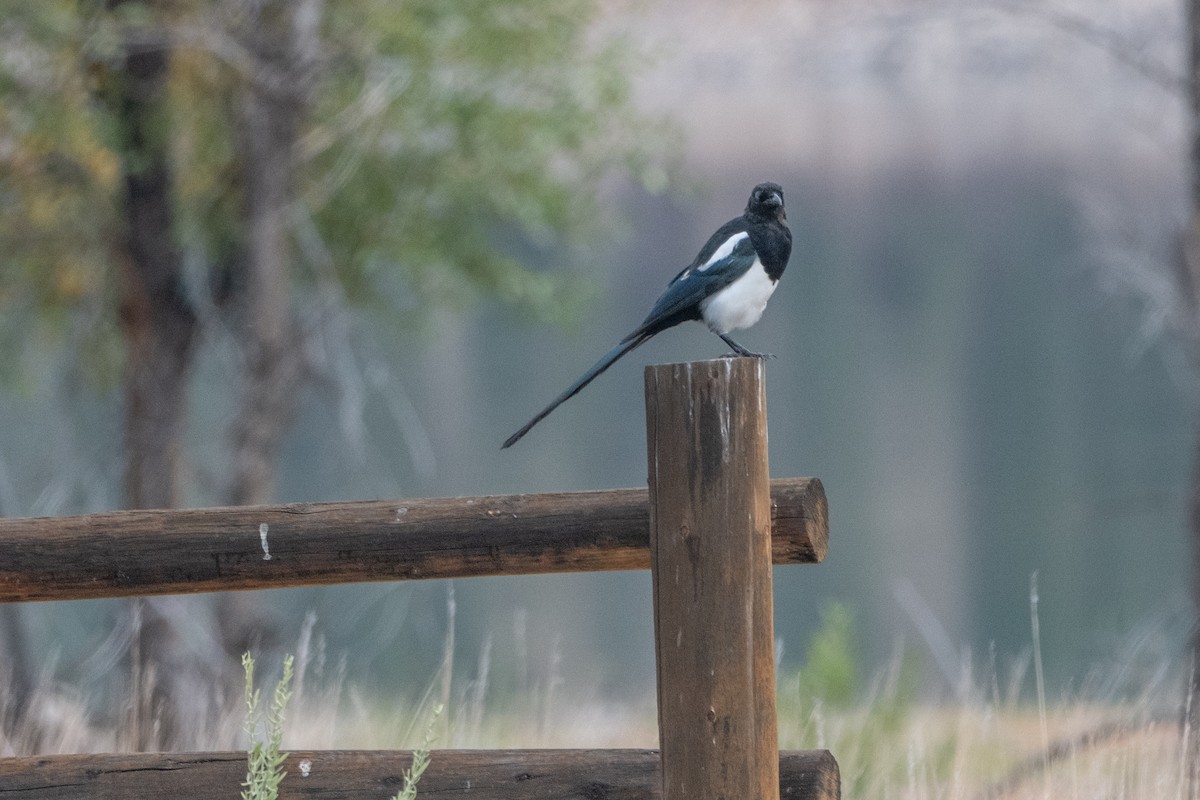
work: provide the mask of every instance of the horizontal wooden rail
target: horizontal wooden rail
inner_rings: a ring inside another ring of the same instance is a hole
[[[469,800],[527,800],[532,797],[559,800],[648,800],[661,797],[658,752],[653,750],[434,750],[429,768],[419,783],[419,798],[465,797]],[[225,800],[237,796],[246,772],[246,754],[239,752],[176,754],[122,754],[39,756],[0,759],[0,798],[7,800],[72,800],[85,797],[94,800]],[[411,763],[410,751],[292,751],[285,764],[287,774],[280,788],[280,800],[292,798],[389,798],[402,788],[402,773]],[[834,800],[841,795],[838,765],[828,751],[785,751],[780,754],[781,797],[808,800]]]
[[[175,510],[122,511],[72,517],[0,519],[0,602],[57,600],[259,589],[372,581],[636,569],[649,569],[649,514],[646,488],[591,492]],[[818,479],[798,478],[771,482],[773,559],[775,564],[814,563],[823,559],[829,541],[825,493]]]

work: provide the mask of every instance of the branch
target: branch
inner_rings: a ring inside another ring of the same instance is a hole
[[[1032,16],[1040,17],[1056,28],[1101,49],[1145,79],[1157,86],[1182,97],[1188,97],[1190,90],[1190,84],[1186,75],[1145,54],[1144,49],[1118,30],[1096,22],[1091,17],[1046,7],[1026,0],[1012,0],[1011,5],[1016,9]]]
[[[1159,716],[1140,723],[1116,722],[1106,723],[1069,738],[1060,739],[1052,743],[1045,749],[1029,756],[1008,772],[1005,777],[993,783],[976,796],[976,800],[996,800],[1016,792],[1022,784],[1045,772],[1049,767],[1076,755],[1081,751],[1093,748],[1162,726],[1178,726],[1179,722],[1177,716]]]

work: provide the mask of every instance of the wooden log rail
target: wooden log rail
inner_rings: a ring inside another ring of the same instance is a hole
[[[533,797],[560,800],[653,800],[661,797],[659,752],[652,750],[434,750],[429,768],[420,781],[418,798],[466,798],[470,800],[528,800]],[[0,760],[0,796],[7,800],[161,800],[166,797],[192,800],[226,800],[235,796],[246,773],[245,752],[203,753],[98,754],[18,757]],[[288,774],[280,787],[280,800],[299,798],[331,800],[392,797],[403,787],[402,771],[412,763],[410,751],[292,751],[283,765]],[[834,800],[840,796],[840,781],[837,763],[827,750],[785,751],[779,754],[780,797],[809,800]]]
[[[638,569],[650,568],[648,489],[625,489],[607,491],[178,510],[122,511],[71,517],[0,519],[0,602],[59,600],[261,589],[374,581]],[[824,558],[828,540],[826,498],[819,479],[797,478],[771,481],[772,558],[775,564],[814,563]]]

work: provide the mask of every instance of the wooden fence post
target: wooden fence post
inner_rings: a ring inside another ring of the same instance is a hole
[[[769,482],[763,364],[758,359],[738,358],[692,363],[648,366],[645,371],[649,469],[650,526],[663,800],[779,800],[779,763],[775,695]]]

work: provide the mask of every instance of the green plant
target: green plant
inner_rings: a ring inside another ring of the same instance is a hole
[[[821,626],[813,634],[809,641],[803,666],[796,675],[796,688],[800,696],[838,708],[846,708],[855,702],[859,682],[853,614],[850,609],[841,603],[829,602],[821,610]]]
[[[434,708],[424,735],[422,746],[413,752],[412,764],[410,768],[405,771],[403,776],[404,786],[401,792],[394,796],[391,800],[415,800],[417,793],[417,785],[421,777],[429,765],[431,754],[431,746],[436,737],[434,733],[435,724],[444,707],[440,704]]]
[[[287,773],[281,768],[288,755],[280,752],[284,712],[291,695],[290,685],[293,675],[293,656],[287,656],[283,663],[283,673],[273,692],[270,708],[264,721],[260,703],[260,691],[254,687],[254,659],[248,652],[243,654],[242,661],[245,674],[245,696],[246,714],[244,728],[249,739],[247,776],[243,783],[242,800],[276,800],[278,796],[278,787]]]

